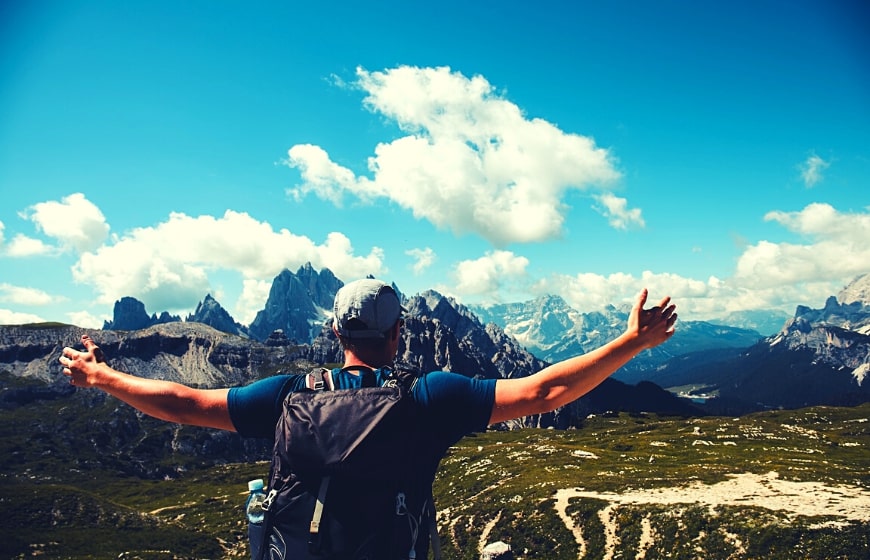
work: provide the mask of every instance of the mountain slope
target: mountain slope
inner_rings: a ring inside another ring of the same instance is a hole
[[[187,322],[199,322],[210,326],[220,331],[241,336],[247,336],[247,329],[242,325],[233,319],[229,313],[208,293],[203,301],[199,303],[194,313],[189,315],[186,319]]]
[[[735,355],[720,355],[718,359],[697,354],[685,355],[659,368],[657,376],[665,386],[695,385],[698,391],[718,396],[706,403],[704,408],[712,413],[730,414],[770,408],[793,408],[811,405],[835,405],[850,406],[870,401],[870,382],[866,379],[870,364],[870,306],[865,299],[868,293],[865,288],[868,276],[864,276],[849,285],[837,297],[831,296],[819,310],[799,305],[793,319],[789,320],[780,332]]]

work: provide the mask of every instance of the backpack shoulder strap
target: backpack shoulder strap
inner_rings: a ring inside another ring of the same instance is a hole
[[[334,390],[334,385],[331,370],[322,367],[318,367],[309,372],[306,376],[306,388],[316,391],[329,390]]]
[[[386,372],[385,376],[384,386],[400,386],[406,394],[410,394],[420,377],[419,371],[403,368],[394,368],[386,367],[382,370]]]

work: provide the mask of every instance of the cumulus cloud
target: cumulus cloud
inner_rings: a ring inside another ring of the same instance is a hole
[[[43,255],[50,255],[57,252],[57,248],[47,244],[41,240],[29,237],[22,234],[18,234],[6,245],[5,254],[11,257],[27,257]]]
[[[419,275],[426,271],[435,261],[436,257],[435,253],[431,248],[427,247],[422,249],[417,248],[406,251],[405,254],[412,257],[415,261],[412,266],[412,270],[415,275]]]
[[[602,189],[620,177],[611,154],[590,138],[565,132],[543,119],[526,117],[519,108],[502,96],[481,76],[468,78],[447,68],[419,68],[404,66],[381,72],[370,72],[358,68],[356,85],[366,92],[365,106],[395,122],[407,135],[388,143],[379,144],[367,164],[372,177],[356,176],[352,171],[333,162],[321,147],[301,144],[290,148],[287,164],[300,170],[303,183],[287,192],[298,199],[311,193],[337,204],[346,192],[366,202],[384,197],[439,227],[461,234],[476,233],[498,247],[513,242],[536,242],[560,236],[567,208],[562,199],[570,189]],[[624,218],[635,221],[640,217],[631,210]]]
[[[812,306],[822,306],[828,297],[837,293],[853,278],[870,272],[870,212],[858,213],[840,212],[828,204],[812,204],[797,212],[772,211],[765,216],[765,220],[777,223],[807,239],[806,244],[780,243],[764,240],[747,246],[739,257],[734,275],[727,278],[694,279],[675,274],[646,271],[638,275],[619,273],[604,275],[588,273],[573,275],[555,275],[537,281],[533,288],[534,294],[560,294],[571,306],[583,311],[599,309],[609,304],[631,304],[642,287],[649,288],[652,303],[669,294],[678,303],[681,316],[685,318],[703,318],[722,317],[735,311],[769,309],[794,312],[794,302]]]
[[[106,319],[95,316],[87,311],[80,311],[74,312],[67,313],[70,324],[84,328],[98,329],[102,327]]]
[[[133,296],[143,302],[148,309],[185,310],[194,307],[210,290],[209,273],[214,270],[229,270],[239,272],[245,280],[271,281],[283,268],[295,269],[309,262],[316,268],[328,268],[341,278],[382,272],[383,250],[374,246],[366,256],[356,256],[349,239],[341,233],[330,233],[322,245],[284,229],[276,231],[267,222],[260,222],[243,213],[228,211],[221,217],[206,216],[193,217],[180,213],[171,214],[168,220],[155,226],[135,229],[114,242],[82,255],[73,268],[73,277],[76,281],[91,285],[97,290],[99,303],[109,304],[123,296]],[[265,298],[256,303],[261,309]],[[255,285],[245,285],[246,291]]]
[[[48,236],[56,239],[63,248],[71,248],[80,253],[93,250],[100,246],[108,236],[109,228],[101,211],[81,193],[75,193],[64,198],[60,201],[50,201],[34,204],[22,215],[36,224],[37,228]]]
[[[823,179],[822,172],[830,166],[830,162],[826,161],[815,154],[811,154],[806,161],[799,166],[802,178],[806,187],[812,187]]]
[[[571,306],[581,311],[602,309],[609,305],[628,306],[634,303],[637,296],[643,288],[649,289],[649,298],[648,305],[657,304],[664,296],[670,296],[679,302],[681,309],[695,299],[711,297],[721,286],[721,282],[714,277],[704,281],[696,280],[669,273],[655,273],[651,271],[644,271],[638,276],[620,272],[607,275],[591,273],[582,273],[575,275],[556,275],[540,280],[535,287],[535,291],[541,294],[558,294]]]
[[[762,288],[747,287],[734,278],[722,279],[712,276],[706,279],[694,279],[675,274],[645,271],[638,275],[619,273],[603,275],[588,273],[573,275],[555,275],[538,281],[535,286],[537,294],[559,294],[569,305],[581,311],[599,310],[611,304],[626,310],[635,302],[641,289],[649,288],[648,306],[655,305],[665,296],[670,296],[677,305],[679,316],[685,319],[706,319],[720,318],[737,311],[775,309],[793,313],[795,300],[808,305],[822,306],[826,298],[842,288],[842,281],[821,281]]]
[[[799,212],[772,211],[767,214],[764,220],[778,223],[807,239],[805,244],[779,243],[763,240],[747,248],[738,260],[735,277],[742,285],[757,288],[773,287],[802,282],[816,282],[837,278],[845,278],[870,272],[870,213],[842,213],[828,204],[816,203],[807,206]]]
[[[45,322],[45,319],[39,316],[34,314],[18,312],[0,308],[0,324],[7,325],[16,325]]]
[[[610,225],[616,229],[625,230],[632,226],[640,227],[644,227],[645,223],[640,209],[629,209],[627,200],[616,196],[608,192],[593,197],[600,205],[597,209],[601,214],[607,218]]]
[[[260,280],[248,278],[244,280],[242,292],[235,307],[234,318],[242,324],[249,325],[255,318],[257,312],[263,308],[269,294],[272,283],[270,280]]]
[[[33,306],[46,305],[62,300],[60,298],[56,298],[45,292],[35,288],[16,286],[6,283],[0,283],[0,301],[22,305],[29,305]]]
[[[495,293],[503,287],[508,286],[525,275],[529,262],[527,258],[516,255],[509,251],[498,250],[487,254],[479,259],[460,261],[452,273],[456,281],[454,290],[456,295],[463,296],[469,296]]]

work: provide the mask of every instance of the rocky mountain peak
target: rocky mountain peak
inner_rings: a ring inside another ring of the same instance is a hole
[[[795,328],[798,319],[811,325],[823,327],[832,326],[854,331],[864,334],[870,334],[870,274],[857,278],[836,296],[829,296],[821,309],[815,309],[805,306],[798,306],[795,313],[794,320],[787,322],[783,329],[783,333]]]
[[[870,273],[857,277],[838,294],[837,299],[840,304],[847,305],[855,303],[859,303],[865,306],[870,306]]]
[[[113,310],[113,320],[104,322],[103,330],[125,330],[129,331],[143,329],[158,324],[181,321],[180,317],[171,315],[165,311],[158,316],[155,314],[149,316],[143,303],[135,298],[126,296],[115,302]]]
[[[309,262],[299,268],[295,275],[306,291],[315,305],[322,308],[331,310],[335,294],[343,285],[343,282],[336,277],[328,268],[324,268],[317,272]]]
[[[304,342],[310,341],[317,335],[332,312],[332,306],[335,294],[343,284],[329,269],[322,269],[318,274],[308,262],[294,273],[287,269],[280,272],[273,281],[264,309],[258,312],[249,329],[251,336],[261,341],[266,340],[274,330],[282,330],[289,339]]]
[[[246,335],[247,330],[242,325],[235,321],[227,311],[208,293],[203,301],[199,303],[194,313],[189,315],[185,321],[203,323],[223,332],[239,335]]]

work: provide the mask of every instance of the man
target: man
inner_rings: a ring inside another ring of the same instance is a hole
[[[547,412],[574,401],[592,389],[641,351],[661,344],[673,335],[677,316],[668,296],[651,309],[643,309],[649,293],[644,289],[639,295],[629,317],[627,329],[622,335],[600,348],[549,366],[529,377],[512,379],[476,379],[453,373],[436,371],[423,376],[412,387],[411,397],[419,408],[419,425],[411,426],[426,443],[426,478],[434,477],[438,462],[450,446],[469,433],[483,431],[489,425],[529,415]],[[66,347],[60,360],[72,385],[101,389],[149,415],[171,422],[235,431],[246,437],[273,437],[285,396],[307,386],[306,375],[278,375],[241,387],[217,389],[195,389],[173,382],[140,378],[115,370],[102,360],[100,350],[88,336],[82,336],[85,352]],[[366,279],[346,284],[335,296],[333,328],[343,348],[345,367],[331,371],[325,381],[337,390],[362,386],[362,372],[374,369],[376,375],[383,376],[380,369],[393,363],[399,347],[403,308],[394,289],[379,280]]]

